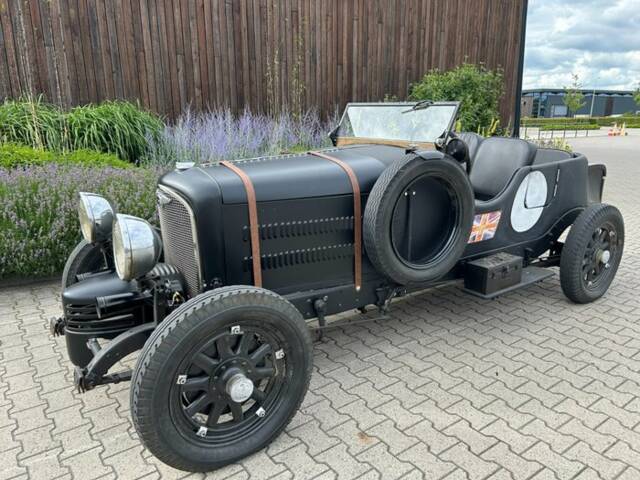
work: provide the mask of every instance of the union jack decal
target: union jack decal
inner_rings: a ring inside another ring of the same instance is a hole
[[[468,243],[474,243],[491,239],[494,237],[501,217],[501,211],[495,211],[476,215],[475,215],[472,229]]]

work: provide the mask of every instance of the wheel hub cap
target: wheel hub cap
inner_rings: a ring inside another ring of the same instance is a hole
[[[244,375],[239,373],[232,376],[226,383],[226,392],[234,402],[241,403],[247,401],[251,396],[254,389],[254,385],[252,381]]]
[[[611,255],[609,250],[605,250],[603,251],[601,250],[598,255],[600,263],[605,264],[605,265],[609,263],[610,257]]]

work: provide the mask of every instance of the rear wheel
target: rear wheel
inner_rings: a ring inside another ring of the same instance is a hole
[[[236,286],[217,289],[194,298],[168,316],[150,338],[140,356],[132,379],[131,408],[135,426],[146,447],[162,461],[176,468],[191,471],[208,471],[238,460],[264,447],[282,431],[296,412],[307,390],[312,366],[312,346],[309,331],[300,313],[287,301],[273,292],[253,287]]]
[[[624,224],[622,216],[617,208],[603,204],[594,204],[586,208],[577,218],[570,230],[561,253],[560,270],[560,281],[563,292],[572,301],[578,303],[589,303],[601,297],[608,289],[615,276],[623,254],[624,238]]]

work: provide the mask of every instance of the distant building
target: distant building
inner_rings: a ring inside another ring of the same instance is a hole
[[[566,89],[532,89],[523,91],[521,99],[521,115],[525,117],[565,117],[571,114],[582,116],[591,114],[592,102],[594,90],[583,89],[584,101],[584,106],[576,112],[568,112],[563,100],[566,93]],[[619,115],[630,112],[635,113],[640,111],[640,106],[634,100],[632,91],[596,90],[593,102],[592,116],[604,116]]]

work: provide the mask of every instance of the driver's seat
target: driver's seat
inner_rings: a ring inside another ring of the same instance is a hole
[[[537,151],[536,146],[522,139],[502,137],[491,137],[484,140],[479,144],[474,160],[470,175],[470,180],[477,200],[486,201],[496,196],[504,190],[514,173],[520,168],[532,165]]]

